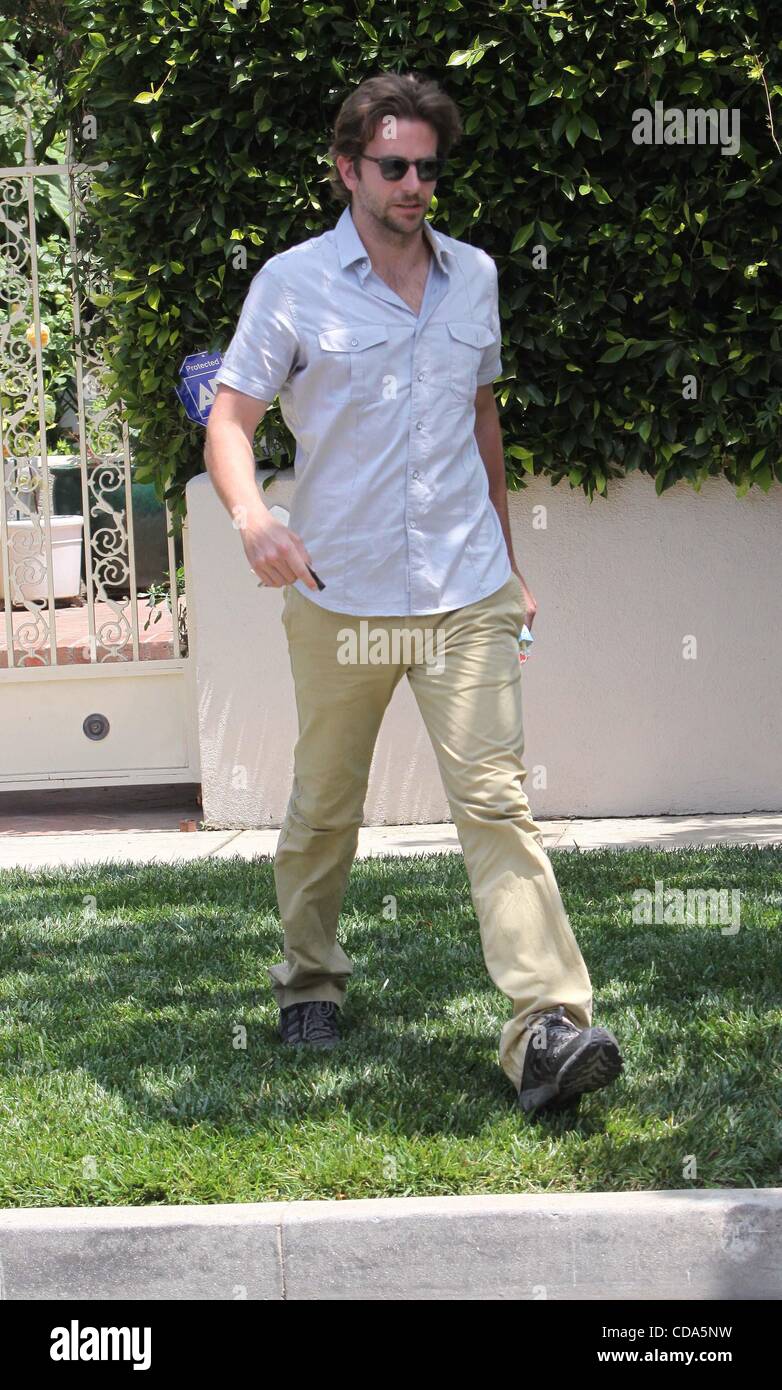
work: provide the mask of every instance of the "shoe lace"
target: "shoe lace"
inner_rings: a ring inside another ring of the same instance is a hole
[[[538,1017],[533,1025],[533,1029],[540,1026],[545,1028],[547,1036],[554,1040],[563,1041],[568,1040],[572,1037],[573,1033],[578,1031],[575,1025],[565,1015],[564,1006],[560,1005],[547,1010]]]

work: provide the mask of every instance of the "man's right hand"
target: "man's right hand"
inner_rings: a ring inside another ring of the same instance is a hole
[[[264,512],[254,515],[241,530],[242,542],[249,565],[266,587],[281,587],[300,579],[311,589],[317,590],[317,585],[307,568],[311,558],[300,536],[289,527],[272,516],[264,508]]]
[[[249,565],[261,581],[270,587],[281,587],[300,579],[312,590],[318,587],[306,568],[311,560],[300,536],[270,514],[258,493],[253,445],[254,434],[270,403],[219,382],[207,424],[204,458],[207,471],[222,502],[240,533]]]

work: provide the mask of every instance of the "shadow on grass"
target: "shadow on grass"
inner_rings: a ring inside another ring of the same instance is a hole
[[[409,1136],[478,1136],[513,1113],[516,1096],[497,1062],[497,1042],[509,1008],[486,974],[464,864],[459,855],[357,860],[344,904],[340,940],[355,964],[341,1020],[343,1040],[330,1054],[284,1049],[276,1038],[277,1011],[266,971],[283,957],[270,859],[144,866],[115,864],[60,873],[4,872],[0,878],[2,1063],[8,1077],[83,1073],[117,1094],[147,1123],[276,1132],[285,1124],[318,1125],[345,1111],[363,1132],[389,1131]],[[651,1119],[743,1105],[748,1095],[769,1109],[780,1031],[767,1018],[778,1005],[780,911],[763,902],[763,888],[782,867],[782,851],[706,848],[699,851],[560,852],[554,867],[595,988],[594,1019],[615,1031],[625,1056],[625,1073],[608,1091],[582,1098],[580,1112],[539,1118],[536,1127],[600,1136],[615,1111],[623,1110],[642,1127]],[[633,925],[629,910],[634,886],[653,886],[655,874],[669,886],[724,882],[744,885],[747,918],[736,936],[722,936],[717,926]],[[388,893],[396,898],[396,920],[382,917]],[[681,1139],[671,1135],[672,1152],[681,1151]]]

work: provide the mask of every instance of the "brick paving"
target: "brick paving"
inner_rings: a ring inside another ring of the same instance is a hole
[[[130,605],[126,599],[118,599],[115,606],[106,600],[95,603],[96,660],[112,662],[134,659],[130,629]],[[55,618],[57,646],[57,664],[90,664],[88,610],[85,602],[81,604],[55,603]],[[158,615],[145,632],[145,625],[150,614],[149,600],[138,598],[139,660],[170,659],[174,658],[172,616],[168,608],[160,606],[152,611]],[[26,648],[20,645],[17,634],[35,618],[27,609],[16,607],[12,610],[12,624],[15,637],[15,664],[30,667],[51,665],[49,636],[34,635],[34,645],[40,656],[26,657]],[[101,630],[109,624],[106,636],[112,639],[118,635],[114,624],[121,622],[127,640],[116,655],[98,640]],[[5,612],[0,609],[0,668],[8,668],[8,641]],[[42,608],[43,619],[48,621],[48,604]]]

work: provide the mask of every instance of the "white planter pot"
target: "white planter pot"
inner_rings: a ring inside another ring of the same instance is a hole
[[[8,520],[9,545],[8,556],[11,575],[12,604],[23,604],[25,600],[46,602],[48,598],[47,571],[44,525],[42,514],[38,525],[33,520]],[[83,516],[51,516],[51,537],[54,599],[79,597],[83,539]],[[0,564],[0,600],[5,600],[3,568]],[[18,562],[23,559],[25,563],[20,567]]]

